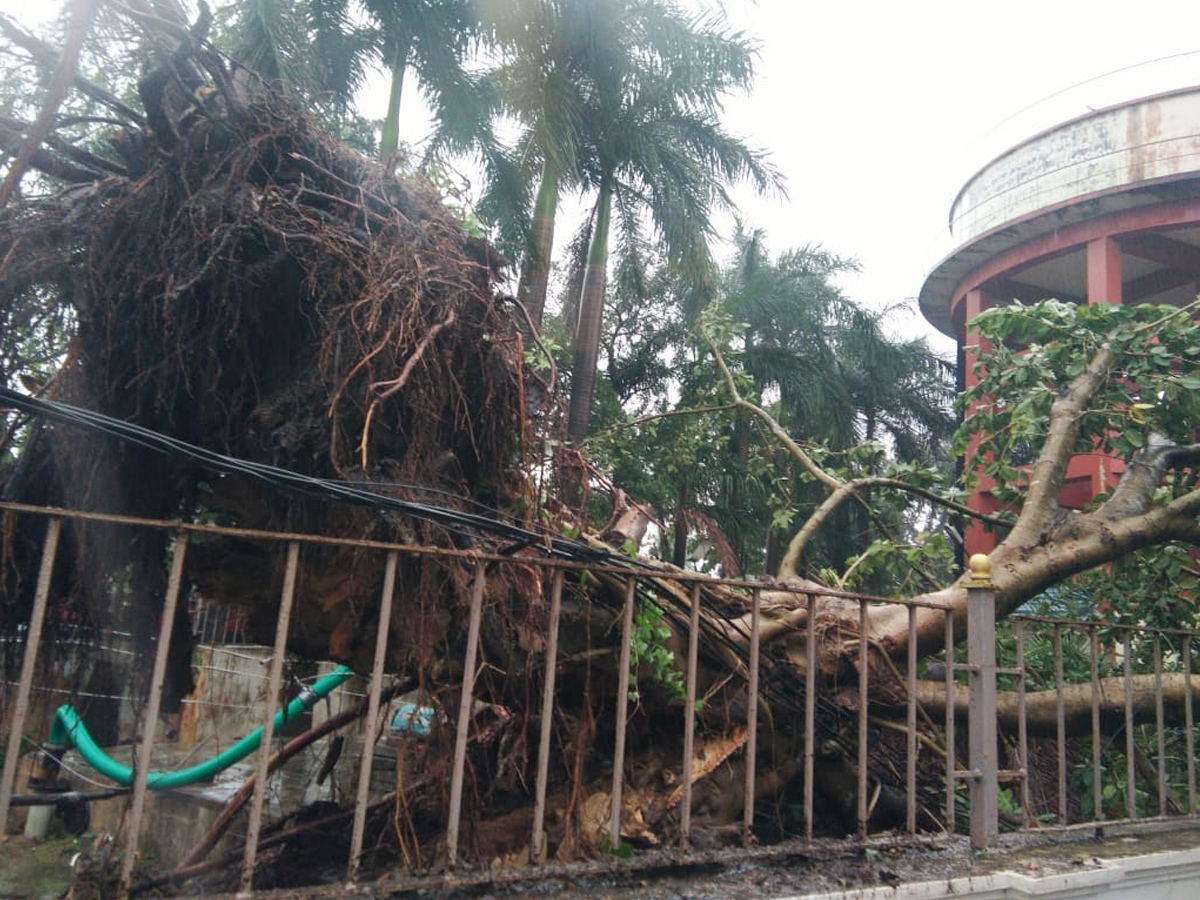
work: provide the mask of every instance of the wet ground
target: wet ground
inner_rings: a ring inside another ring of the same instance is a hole
[[[876,838],[862,844],[843,841],[817,841],[735,851],[696,853],[689,855],[653,853],[609,865],[547,866],[534,875],[529,869],[417,879],[392,876],[357,886],[352,896],[367,898],[420,898],[424,900],[504,900],[521,897],[567,900],[584,897],[605,900],[761,900],[774,897],[794,897],[868,887],[893,887],[904,882],[926,882],[1012,871],[1035,877],[1099,868],[1104,860],[1200,847],[1200,821],[1108,827],[1101,837],[1092,830],[1004,835],[999,848],[987,853],[972,853],[965,838]],[[73,838],[34,845],[17,836],[5,843],[0,871],[0,897],[16,900],[48,900],[61,894],[71,880],[70,861],[81,845]],[[256,900],[330,900],[351,895],[344,885],[256,892]]]
[[[0,898],[7,900],[52,900],[64,893],[74,879],[73,859],[86,845],[85,841],[75,838],[66,838],[36,843],[15,835],[8,838],[0,849]]]
[[[1100,867],[1099,860],[1200,847],[1200,822],[1174,823],[1163,826],[1140,825],[1135,829],[1113,830],[1098,840],[1092,830],[1068,833],[1014,835],[1002,839],[1002,848],[981,855],[971,852],[967,838],[904,839],[875,839],[863,844],[836,841],[801,843],[745,851],[704,854],[684,862],[678,859],[636,860],[617,871],[547,873],[547,877],[534,881],[477,881],[439,887],[380,883],[369,887],[371,897],[506,898],[533,896],[556,900],[585,897],[607,900],[763,900],[775,897],[793,897],[872,887],[892,887],[905,882],[940,881],[1010,870],[1037,877]]]

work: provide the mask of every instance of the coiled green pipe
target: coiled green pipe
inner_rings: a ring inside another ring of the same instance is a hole
[[[95,743],[78,714],[71,705],[62,705],[56,712],[49,739],[50,751],[60,758],[67,745],[74,745],[84,760],[100,773],[121,785],[132,785],[133,769],[116,762]],[[263,730],[260,726],[223,752],[200,764],[177,771],[149,774],[146,785],[152,790],[168,790],[211,779],[218,773],[236,763],[257,749],[261,742]],[[311,688],[306,689],[275,715],[273,730],[276,734],[283,724],[310,708],[355,674],[348,667],[338,666],[334,671],[318,680]]]

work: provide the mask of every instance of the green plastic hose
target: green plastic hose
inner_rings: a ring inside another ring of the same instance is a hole
[[[62,705],[56,712],[48,743],[54,747],[74,745],[85,761],[102,774],[121,785],[131,785],[133,781],[133,769],[116,762],[95,743],[75,709],[69,705]],[[211,779],[218,773],[233,765],[257,749],[261,742],[263,730],[260,726],[228,749],[206,761],[186,769],[170,772],[150,773],[146,785],[152,790],[168,790]],[[286,707],[275,715],[273,730],[277,734],[283,723],[299,715],[353,676],[353,670],[340,666],[291,701]]]

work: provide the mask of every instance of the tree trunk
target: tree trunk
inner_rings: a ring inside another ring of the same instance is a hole
[[[681,570],[686,567],[688,533],[688,525],[684,511],[690,503],[686,483],[681,483],[677,496],[677,504],[673,527],[672,564]]]
[[[580,298],[579,324],[575,334],[572,375],[567,425],[567,440],[571,445],[579,446],[589,435],[605,295],[612,194],[611,186],[603,185],[597,202],[594,228]]]
[[[1098,702],[1102,738],[1125,725],[1125,680],[1119,676],[1098,681]],[[1054,737],[1057,732],[1058,693],[1053,690],[1028,692],[1025,696],[1027,725],[1031,736]],[[1071,735],[1087,735],[1091,728],[1092,700],[1091,684],[1065,684],[1063,691],[1065,733]],[[1185,676],[1176,672],[1162,675],[1162,689],[1165,720],[1168,725],[1184,723],[1187,694]],[[1153,721],[1156,705],[1156,680],[1154,675],[1134,675],[1130,680],[1134,722]],[[946,695],[944,685],[936,682],[917,681],[916,696],[921,706],[934,716],[944,715]],[[1002,730],[1016,735],[1018,725],[1018,693],[1002,692],[997,695],[997,723]],[[965,723],[970,717],[970,701],[968,689],[960,684],[955,691],[955,716]],[[1192,675],[1192,703],[1194,712],[1200,712],[1200,677]]]
[[[408,56],[411,46],[411,38],[398,44],[391,67],[391,76],[388,103],[381,129],[380,150],[380,160],[385,162],[396,154],[398,149],[399,115]]]
[[[540,328],[544,313],[552,255],[559,182],[557,175],[548,161],[544,166],[531,224],[531,232],[522,266],[518,288],[518,296],[524,304],[534,328]]]

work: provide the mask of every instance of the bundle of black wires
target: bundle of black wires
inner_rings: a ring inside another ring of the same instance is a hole
[[[636,565],[636,561],[628,557],[557,536],[545,530],[537,531],[497,515],[485,515],[434,504],[401,499],[372,490],[371,486],[315,477],[260,463],[224,455],[134,424],[74,406],[31,396],[0,386],[0,404],[49,420],[105,434],[159,453],[190,459],[209,472],[248,477],[282,490],[334,501],[369,507],[435,523],[457,534],[505,543],[509,552],[526,548],[541,548],[553,556],[579,562],[627,567]]]

